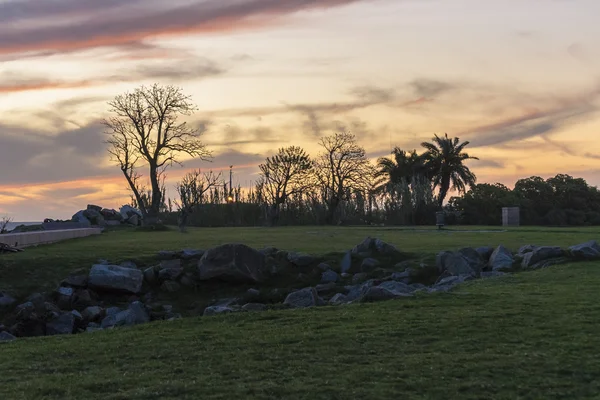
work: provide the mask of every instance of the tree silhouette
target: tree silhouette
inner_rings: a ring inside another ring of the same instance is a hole
[[[379,158],[377,162],[377,170],[376,177],[379,178],[377,184],[377,188],[379,192],[393,193],[394,189],[403,183],[410,185],[423,178],[427,177],[427,167],[425,163],[425,159],[421,156],[417,154],[416,149],[408,152],[397,147],[392,150],[392,156]]]
[[[301,194],[313,185],[311,178],[313,167],[312,161],[308,155],[301,147],[293,146],[282,148],[281,147],[275,155],[266,159],[264,163],[259,165],[261,172],[262,187],[265,193],[268,204],[268,217],[270,226],[275,224],[278,218],[280,207],[291,197],[298,194]]]
[[[112,160],[120,167],[139,206],[146,223],[154,223],[157,219],[163,199],[161,188],[161,179],[166,169],[174,163],[180,164],[179,156],[183,154],[202,159],[210,158],[211,154],[200,140],[201,132],[189,126],[184,122],[179,122],[180,116],[190,116],[196,109],[189,97],[183,94],[181,89],[173,86],[162,86],[155,84],[150,87],[144,86],[116,97],[109,103],[110,111],[113,115],[104,121],[110,137],[107,141]],[[138,169],[141,165],[147,165],[148,169],[151,193],[150,200],[144,199]]]
[[[459,138],[449,138],[447,134],[442,138],[435,134],[431,142],[424,142],[420,144],[426,151],[423,155],[432,180],[434,188],[439,188],[438,197],[438,206],[441,208],[450,188],[454,189],[460,193],[464,193],[467,187],[475,184],[476,180],[476,176],[463,162],[470,159],[478,160],[478,157],[473,157],[462,151],[471,142],[467,141],[460,143]]]

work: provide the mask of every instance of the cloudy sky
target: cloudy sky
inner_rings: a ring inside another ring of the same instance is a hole
[[[128,200],[128,191],[118,168],[110,164],[103,141],[107,138],[99,121],[105,116],[109,99],[145,83],[176,84],[200,107],[190,122],[205,127],[204,139],[216,156],[211,163],[186,160],[183,168],[169,170],[169,185],[191,167],[217,170],[235,166],[235,181],[246,186],[256,178],[256,165],[280,146],[296,144],[316,154],[318,138],[342,127],[354,132],[373,158],[389,153],[391,146],[418,148],[420,142],[443,132],[471,141],[470,153],[482,159],[470,165],[481,182],[500,182],[511,185],[520,177],[566,173],[587,178],[593,185],[600,185],[600,43],[599,0],[169,0],[0,0],[0,215],[7,214],[19,221],[69,217],[90,202],[117,208]]]

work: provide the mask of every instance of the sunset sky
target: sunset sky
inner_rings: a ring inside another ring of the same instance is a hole
[[[109,162],[100,121],[105,116],[109,99],[145,83],[176,84],[200,107],[190,122],[205,129],[203,138],[215,155],[212,163],[189,160],[167,173],[170,186],[189,168],[225,169],[234,164],[234,182],[247,186],[256,178],[257,164],[283,145],[299,145],[316,155],[318,138],[344,128],[354,133],[372,158],[387,155],[392,145],[411,150],[438,132],[470,140],[469,152],[482,160],[470,163],[480,182],[501,182],[510,186],[520,177],[568,173],[600,186],[600,1],[596,0],[49,0],[0,0],[0,216],[7,214],[17,221],[34,221],[46,218],[67,218],[90,202],[114,209],[129,201],[126,183],[119,169]]]

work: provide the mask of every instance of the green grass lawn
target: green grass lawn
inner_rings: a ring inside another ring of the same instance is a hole
[[[451,292],[372,304],[235,314],[153,323],[136,327],[71,336],[22,339],[0,346],[0,399],[279,399],[585,399],[600,398],[600,300],[600,262],[589,262],[564,265],[487,280],[470,282]],[[383,228],[294,228],[198,229],[184,235],[176,233],[109,232],[105,235],[28,250],[20,254],[0,256],[0,284],[11,289],[27,290],[47,279],[60,279],[74,268],[87,267],[96,259],[149,259],[159,250],[208,247],[225,242],[240,242],[259,247],[269,245],[319,254],[346,250],[369,235],[384,239],[415,255],[431,255],[440,250],[502,243],[513,249],[528,243],[567,246],[600,237],[600,229],[552,229],[518,228],[506,232],[480,233],[449,231],[423,231]]]

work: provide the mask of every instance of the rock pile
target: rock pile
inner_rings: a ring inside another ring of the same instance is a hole
[[[143,217],[141,211],[128,205],[123,206],[119,211],[112,209],[108,209],[95,205],[88,205],[85,210],[81,210],[74,214],[72,218],[72,221],[90,226],[101,226],[127,224],[136,226],[141,225]]]
[[[556,247],[527,245],[513,253],[503,246],[471,248],[440,252],[436,257],[435,266],[418,265],[395,247],[378,239],[368,238],[335,262],[303,253],[296,253],[270,248],[257,250],[242,244],[226,244],[207,250],[186,249],[178,252],[160,251],[156,258],[157,265],[139,268],[131,260],[115,265],[105,262],[94,264],[89,271],[79,270],[67,277],[52,294],[32,294],[22,304],[8,294],[0,293],[0,311],[6,314],[4,324],[0,324],[0,341],[9,341],[19,337],[80,333],[133,325],[159,320],[170,320],[181,317],[171,305],[156,301],[158,294],[177,293],[186,288],[195,289],[199,285],[217,282],[233,288],[246,284],[263,285],[282,277],[293,278],[295,289],[249,289],[241,296],[215,300],[198,311],[205,316],[236,312],[254,312],[277,308],[298,308],[380,301],[410,297],[418,293],[447,292],[460,283],[472,280],[500,276],[513,271],[537,269],[567,261],[600,259],[600,246],[595,240],[564,249]],[[303,282],[314,282],[304,287]]]

